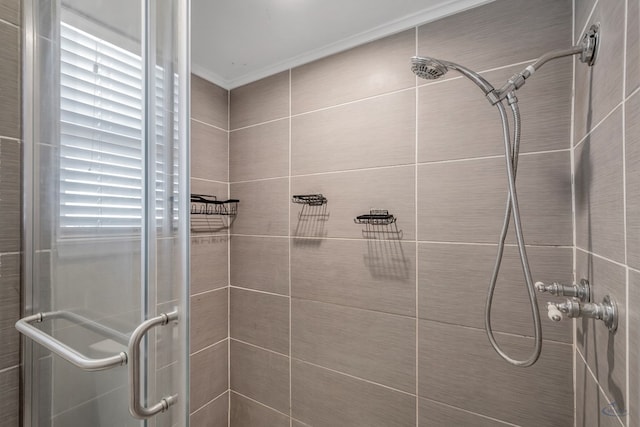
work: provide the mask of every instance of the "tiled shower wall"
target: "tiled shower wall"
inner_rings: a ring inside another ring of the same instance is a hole
[[[483,329],[483,308],[507,195],[499,116],[476,87],[453,72],[440,81],[417,80],[409,69],[409,58],[418,53],[455,61],[479,71],[497,85],[544,52],[571,45],[572,2],[553,0],[502,0],[373,42],[230,91],[230,196],[240,199],[239,213],[231,228],[230,261],[230,422],[232,426],[416,426],[493,426],[497,425],[564,426],[573,425],[573,370],[571,322],[551,323],[543,312],[545,345],[539,363],[529,369],[510,367],[491,350]],[[536,280],[571,282],[573,270],[571,166],[571,116],[572,60],[566,59],[547,64],[518,94],[524,119],[519,176],[519,193],[529,255]],[[493,323],[501,343],[514,357],[525,357],[533,346],[530,312],[514,242],[511,235],[496,297]],[[388,209],[397,219],[396,226],[368,228],[354,223],[353,218],[372,209]],[[322,193],[329,202],[320,208],[291,204],[291,195]]]
[[[20,160],[21,144],[20,44],[21,33],[20,2],[16,0],[1,0],[0,5],[0,100],[0,344],[0,427],[19,427],[19,340],[17,332],[13,326],[20,316],[20,234],[21,174]]]
[[[211,222],[192,214],[191,251],[191,367],[190,413],[192,427],[218,427],[227,426],[229,400],[228,371],[229,342],[228,337],[228,249],[229,241],[227,224],[217,221]],[[220,200],[228,199],[228,136],[229,92],[192,74],[191,85],[191,193],[214,195]]]
[[[637,0],[576,0],[574,21],[574,35],[576,40],[594,23],[601,23],[602,41],[597,62],[591,69],[576,61],[575,70],[575,89],[573,151],[573,164],[575,179],[576,277],[590,279],[596,303],[608,294],[617,300],[620,311],[620,325],[615,335],[610,335],[600,322],[578,321],[576,340],[576,425],[637,426],[640,422],[640,385],[638,365],[638,349],[640,345],[640,143],[640,4]]]

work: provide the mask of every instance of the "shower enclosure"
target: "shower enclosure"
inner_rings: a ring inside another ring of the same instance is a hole
[[[17,327],[23,333],[24,399],[24,426],[188,426],[188,108],[189,77],[188,52],[188,0],[132,2],[128,0],[28,0],[24,2],[23,78],[24,94],[24,315]]]

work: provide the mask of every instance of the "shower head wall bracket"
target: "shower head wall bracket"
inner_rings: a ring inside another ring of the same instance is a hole
[[[599,45],[599,31],[600,27],[599,23],[591,25],[589,29],[583,36],[581,44],[582,50],[579,57],[581,62],[585,63],[590,66],[594,65],[597,58],[598,51]]]

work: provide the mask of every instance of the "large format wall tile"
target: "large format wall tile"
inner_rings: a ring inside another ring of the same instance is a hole
[[[486,297],[498,247],[491,245],[419,244],[419,317],[424,319],[479,328],[483,328]],[[521,335],[533,336],[531,312],[520,260],[516,246],[506,247],[493,303],[492,322],[494,330]],[[571,285],[573,278],[572,248],[538,247],[528,247],[527,252],[534,281],[549,283],[558,282]],[[544,294],[538,294],[538,304],[542,320],[543,338],[572,343],[572,322],[552,322],[547,319],[546,301],[558,301],[558,298]],[[451,301],[465,301],[465,310],[451,310]]]
[[[409,68],[409,58],[415,54],[415,30],[411,29],[307,64],[291,70],[292,113],[297,114],[414,86],[415,79]]]
[[[227,392],[198,410],[190,416],[190,427],[228,427],[229,392]]]
[[[603,35],[600,39],[601,44],[598,49],[598,55],[595,65],[591,67],[576,60],[575,73],[575,118],[574,122],[575,134],[574,144],[578,142],[597,124],[623,100],[624,51],[624,34],[623,27],[625,10],[624,2],[619,1],[603,0],[598,2],[589,24],[600,22],[600,30]]]
[[[284,236],[288,236],[289,204],[289,178],[230,184],[230,197],[241,200],[238,206],[238,214],[235,218],[231,228],[232,233],[238,234]]]
[[[619,312],[618,327],[617,332],[612,336],[602,321],[590,319],[578,319],[577,325],[576,347],[581,352],[608,399],[616,402],[623,410],[629,401],[626,397],[627,372],[626,367],[626,277],[625,268],[579,250],[576,253],[576,277],[589,279],[591,287],[591,301],[600,303],[605,295],[609,295],[616,300]]]
[[[232,288],[231,293],[230,313],[231,329],[231,337],[271,350],[287,355],[289,351],[289,298],[264,293]]]
[[[230,94],[230,116],[231,130],[264,122],[285,117],[289,115],[289,70],[231,90]]]
[[[451,61],[479,71],[533,59],[549,51],[570,47],[571,41],[571,0],[499,0],[484,6],[429,23],[419,27],[418,40],[418,54]]]
[[[205,347],[215,343],[227,337],[228,333],[228,288],[224,288],[191,297],[191,322],[190,326],[191,340],[191,352],[195,352]]]
[[[299,361],[292,360],[292,416],[306,424],[318,427],[348,426],[353,427],[414,427],[416,423],[416,400],[413,396],[350,377]]]
[[[228,132],[213,127],[196,121],[191,120],[191,177],[224,182],[228,182]]]
[[[15,427],[19,426],[20,404],[19,406],[20,392],[19,386],[20,382],[20,368],[16,367],[15,368],[4,370],[0,370],[0,414],[2,414],[2,418],[0,422],[1,427]]]
[[[399,165],[413,163],[415,156],[415,90],[409,90],[298,116],[292,119],[291,137],[292,143],[292,175],[382,166]]]
[[[306,300],[292,299],[292,357],[382,384],[408,392],[415,392],[415,319]]]
[[[466,78],[462,78],[424,86],[419,89],[418,123],[419,145],[418,162],[424,162],[479,157],[504,154],[504,147],[501,121],[496,107],[492,107],[478,87]],[[527,152],[566,149],[570,147],[570,133],[572,73],[572,61],[567,59],[548,64],[531,78],[518,92],[518,97],[522,120],[521,152]],[[516,72],[520,72],[524,66],[520,65],[486,73],[484,77],[498,87]]]
[[[192,234],[191,239],[191,274],[190,278],[191,288],[191,295],[217,289],[228,285],[228,237],[225,235],[201,236],[196,234]]]
[[[539,427],[546,426],[553,427],[571,425],[573,404],[572,393],[572,346],[545,341],[542,354],[536,365],[524,369],[509,365],[496,354],[490,346],[484,331],[480,330],[428,321],[420,321],[419,332],[419,396],[449,404],[453,406],[523,426]],[[514,357],[521,358],[528,356],[533,346],[533,339],[505,335],[500,337],[503,348]]]
[[[476,242],[493,243],[497,242],[503,221],[507,191],[506,171],[503,159],[495,158],[448,163],[420,165],[418,169],[418,208],[419,240],[451,242]],[[525,239],[528,245],[572,245],[570,152],[557,152],[521,156],[518,171],[517,187]],[[515,242],[512,224],[508,241]]]
[[[6,255],[0,255],[0,340],[3,344],[0,350],[0,371],[7,368],[15,366],[19,364],[19,357],[20,345],[19,336],[14,327],[14,323],[20,318],[20,303],[21,299],[20,282],[20,255],[16,254]]]
[[[625,262],[624,227],[623,172],[623,133],[621,108],[619,108],[576,148],[574,157],[575,165],[576,240],[577,246],[581,248],[620,262]]]
[[[626,57],[626,97],[640,86],[640,2],[637,0],[628,0],[627,21],[627,34]]]
[[[2,107],[0,110],[0,135],[8,137],[21,138],[21,102],[20,93],[21,89],[20,68],[20,29],[6,23],[0,22],[0,43],[3,47],[0,53],[0,75],[2,78],[0,81],[0,104]]]
[[[20,250],[20,239],[21,183],[21,148],[19,143],[15,141],[6,139],[0,139],[0,153],[2,164],[0,171],[0,199],[2,203],[0,206],[0,252],[16,252]]]
[[[294,207],[292,211],[291,226],[292,236],[305,237],[335,237],[414,240],[415,234],[415,207],[414,202],[415,170],[413,166],[390,168],[298,177],[292,178],[292,194],[309,194],[322,193],[328,200],[322,215],[313,215],[313,211],[307,216],[302,208]],[[360,215],[369,213],[369,209],[386,209],[397,218],[396,224],[385,226],[369,226],[354,224],[354,218]]]
[[[285,238],[237,236],[231,236],[231,286],[255,289],[285,295],[289,295],[289,240]]]
[[[190,407],[191,413],[220,395],[228,388],[228,341],[226,340],[214,346],[201,351],[191,356],[190,371]]]
[[[419,427],[449,427],[453,426],[460,427],[499,427],[508,425],[497,420],[487,418],[483,416],[458,409],[451,406],[439,403],[431,400],[420,398],[418,403],[419,409],[418,408]]]
[[[231,383],[231,389],[245,396],[258,401],[272,408],[284,413],[289,413],[289,358],[285,356],[232,340],[230,349]]]
[[[576,357],[575,375],[576,379],[576,408],[575,425],[578,427],[621,427],[621,421],[616,414],[618,410],[607,399],[602,393],[598,384],[587,369],[580,353],[578,353]],[[632,426],[635,424],[626,424]]]
[[[246,398],[236,393],[231,392],[230,415],[230,425],[234,427],[289,427],[290,423],[289,417],[249,399]]]
[[[629,426],[640,424],[640,322],[640,273],[633,270],[629,270],[629,281],[628,286],[629,298],[628,305],[630,309],[628,322],[629,334],[629,370],[628,374],[629,388],[628,408],[629,412]]]
[[[211,83],[200,77],[193,74],[191,76],[191,118],[217,127],[226,130],[228,129],[228,91],[216,85]]]
[[[280,177],[287,176],[289,172],[289,119],[283,119],[231,132],[229,144],[230,182],[241,181],[256,179]]]
[[[626,152],[625,150],[626,164],[626,207],[627,229],[626,237],[627,239],[627,261],[629,265],[640,270],[640,172],[640,129],[640,94],[635,94],[626,104],[625,136]],[[620,189],[612,189],[612,192],[619,194]],[[604,166],[607,170],[610,166]],[[619,225],[615,224],[618,230]],[[609,141],[608,145],[614,141]]]
[[[305,299],[319,301],[384,312],[411,316],[415,316],[415,244],[389,240],[371,240],[361,241],[325,239],[327,240],[294,240],[292,247],[291,261],[292,287],[292,296]]]

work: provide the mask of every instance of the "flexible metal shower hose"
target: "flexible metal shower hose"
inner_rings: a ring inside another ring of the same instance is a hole
[[[533,365],[540,356],[542,344],[542,335],[540,318],[534,284],[531,275],[522,229],[516,187],[516,178],[518,162],[520,141],[520,115],[516,97],[512,93],[509,97],[514,120],[514,137],[513,144],[511,144],[508,120],[504,105],[500,102],[496,104],[498,108],[502,122],[504,141],[506,166],[508,182],[508,194],[504,219],[499,241],[496,259],[488,291],[485,309],[485,329],[492,347],[504,360],[516,366],[527,367]],[[512,212],[514,220],[515,231],[520,258],[529,298],[534,326],[534,348],[532,353],[527,359],[521,360],[514,359],[501,349],[494,336],[491,321],[492,304],[504,252],[505,243]]]

